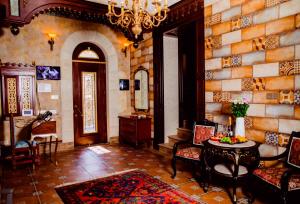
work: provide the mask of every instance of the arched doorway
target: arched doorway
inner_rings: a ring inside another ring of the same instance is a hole
[[[72,56],[73,68],[73,108],[74,130],[74,137],[75,145],[83,145],[107,142],[107,133],[106,88],[106,64],[105,57],[101,49],[92,43],[85,42],[78,45],[75,49]]]

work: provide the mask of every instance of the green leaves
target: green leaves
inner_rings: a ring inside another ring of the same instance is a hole
[[[232,103],[231,106],[232,110],[232,114],[236,117],[245,117],[247,115],[247,111],[249,107],[249,104],[245,103],[236,103],[238,104]]]

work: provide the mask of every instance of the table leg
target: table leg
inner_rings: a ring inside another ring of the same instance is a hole
[[[52,140],[52,136],[50,136],[49,149],[49,153],[50,161],[52,162],[51,152]]]
[[[55,149],[54,155],[55,163],[56,167],[58,165],[57,158],[57,153],[58,143],[58,139],[56,136]]]

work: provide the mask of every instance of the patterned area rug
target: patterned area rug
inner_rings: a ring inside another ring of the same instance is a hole
[[[133,170],[127,172],[118,174],[81,183],[73,184],[65,186],[56,187],[56,191],[64,203],[71,204],[81,204],[79,203],[90,204],[106,203],[113,204],[163,204],[195,204],[200,202],[192,199],[184,193],[161,181],[139,170]]]

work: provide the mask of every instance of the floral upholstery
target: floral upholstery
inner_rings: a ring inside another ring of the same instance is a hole
[[[277,187],[277,188],[281,188],[280,183],[281,178],[283,174],[287,169],[288,168],[259,168],[261,169],[257,169],[252,173],[256,176],[270,184]],[[300,189],[300,174],[296,174],[292,176],[289,182],[289,191],[296,190]]]
[[[288,160],[287,162],[291,165],[296,166],[294,167],[300,168],[300,138],[296,138],[294,137],[291,142],[290,150],[289,151]]]
[[[207,140],[214,135],[215,131],[215,127],[211,126],[197,125],[195,125],[194,129],[194,133],[193,144],[198,145],[202,144],[203,141]]]
[[[195,160],[199,160],[200,157],[201,149],[200,149],[196,147],[190,147],[186,148],[180,149],[176,152],[176,156],[177,156],[181,157]]]

